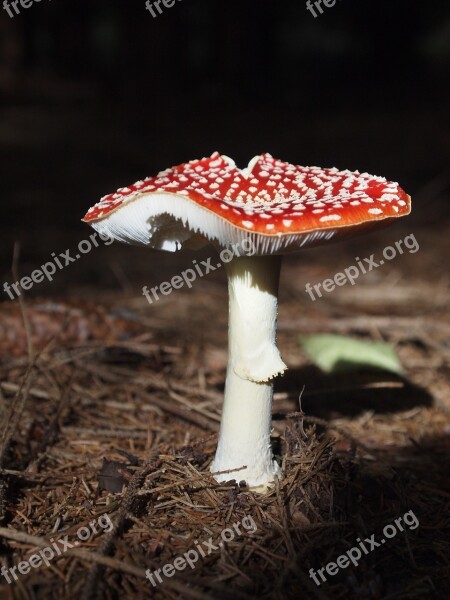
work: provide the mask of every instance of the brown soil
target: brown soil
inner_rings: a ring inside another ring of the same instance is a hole
[[[65,297],[0,304],[1,361],[0,406],[2,414],[0,511],[2,564],[8,569],[66,534],[73,543],[78,529],[107,514],[115,525],[56,558],[9,585],[2,578],[1,598],[41,599],[82,598],[253,598],[382,599],[447,598],[450,581],[450,392],[450,331],[448,282],[442,257],[448,255],[448,242],[436,241],[433,231],[421,230],[419,253],[400,256],[390,265],[313,303],[304,292],[305,282],[317,282],[352,263],[354,255],[365,256],[411,232],[391,229],[380,235],[334,247],[332,258],[325,249],[286,260],[281,286],[278,344],[291,371],[277,381],[274,405],[274,446],[283,468],[283,479],[272,492],[258,496],[240,482],[218,485],[208,473],[217,439],[226,362],[226,292],[223,272],[198,281],[191,290],[179,290],[150,307],[140,293],[72,289]],[[392,343],[405,367],[404,379],[385,373],[364,372],[352,375],[325,375],[311,365],[300,350],[298,335],[316,332],[333,332]],[[400,533],[362,558],[358,567],[347,567],[318,587],[309,575],[357,544],[357,538],[379,537],[384,526],[412,510],[420,525]],[[246,531],[196,563],[155,587],[145,577],[145,569],[157,570],[210,538],[217,542],[223,529],[241,521],[250,516],[258,529],[252,534]],[[117,245],[108,250],[128,261],[135,251]],[[304,385],[301,414],[298,400]]]

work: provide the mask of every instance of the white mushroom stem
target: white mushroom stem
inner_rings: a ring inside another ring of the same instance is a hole
[[[212,472],[231,471],[225,474],[215,475],[216,480],[221,482],[233,479],[246,481],[250,487],[263,489],[280,475],[280,469],[273,458],[270,440],[273,387],[272,379],[287,368],[281,358],[275,342],[278,298],[278,289],[281,257],[275,256],[255,257],[244,256],[235,258],[227,265],[229,293],[229,341],[228,362],[223,409],[217,452],[211,468]]]

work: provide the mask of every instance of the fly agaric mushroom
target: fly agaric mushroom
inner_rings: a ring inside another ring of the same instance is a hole
[[[397,184],[365,173],[297,166],[280,161],[267,154],[254,157],[245,169],[239,170],[231,158],[215,153],[210,157],[176,166],[105,197],[89,210],[84,220],[101,233],[117,240],[174,252],[186,246],[213,243],[218,249],[245,248],[244,243],[252,249],[251,253],[234,256],[227,265],[229,292],[229,346],[223,410],[217,451],[211,467],[218,482],[244,478],[251,489],[264,490],[281,472],[273,457],[270,440],[273,379],[287,369],[276,346],[277,302],[281,255],[330,241],[344,235],[353,235],[369,227],[410,213],[410,198]]]

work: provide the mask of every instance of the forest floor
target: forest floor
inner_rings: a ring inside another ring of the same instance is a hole
[[[450,335],[449,284],[443,257],[450,255],[449,241],[424,228],[417,236],[421,251],[398,256],[389,267],[378,270],[313,302],[304,291],[306,282],[315,283],[330,275],[329,250],[319,249],[286,260],[281,283],[278,344],[289,371],[275,382],[273,445],[284,475],[274,490],[262,495],[252,492],[242,483],[217,484],[208,472],[217,442],[227,355],[227,300],[224,273],[218,273],[149,305],[141,293],[129,288],[133,270],[113,265],[123,290],[73,286],[58,297],[33,298],[0,304],[0,407],[2,425],[0,443],[0,555],[4,569],[0,582],[0,597],[25,599],[108,598],[220,599],[235,598],[390,599],[447,598],[450,581]],[[405,370],[404,378],[382,371],[326,375],[314,366],[300,350],[300,334],[337,333],[364,339],[387,341],[394,347]],[[411,232],[392,228],[379,236],[334,247],[332,258],[340,271],[354,261],[354,256],[367,256]],[[404,526],[378,546],[368,546],[357,560],[316,583],[311,575],[367,539],[380,540],[383,528],[403,517]],[[205,548],[205,557],[154,584],[145,575],[171,565],[175,559],[200,547]],[[72,546],[36,568],[22,561],[65,538]],[[116,245],[100,251],[133,264],[132,250]],[[159,277],[172,258],[157,261]],[[228,541],[217,547],[224,529],[231,528]]]

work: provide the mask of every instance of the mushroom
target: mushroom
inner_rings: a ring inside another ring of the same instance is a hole
[[[176,166],[105,197],[88,211],[84,219],[100,233],[123,242],[146,245],[157,249],[173,251],[188,247],[212,244],[219,250],[227,249],[235,254],[226,265],[229,293],[229,349],[222,418],[217,449],[211,468],[217,481],[246,480],[249,487],[258,491],[266,489],[282,473],[272,454],[270,439],[273,380],[287,369],[276,346],[276,327],[279,277],[282,255],[360,232],[410,213],[410,198],[397,184],[365,173],[297,166],[275,159],[269,153],[254,157],[246,168],[239,170],[233,160],[216,152],[210,157]],[[236,252],[237,248],[245,248],[246,252]]]

